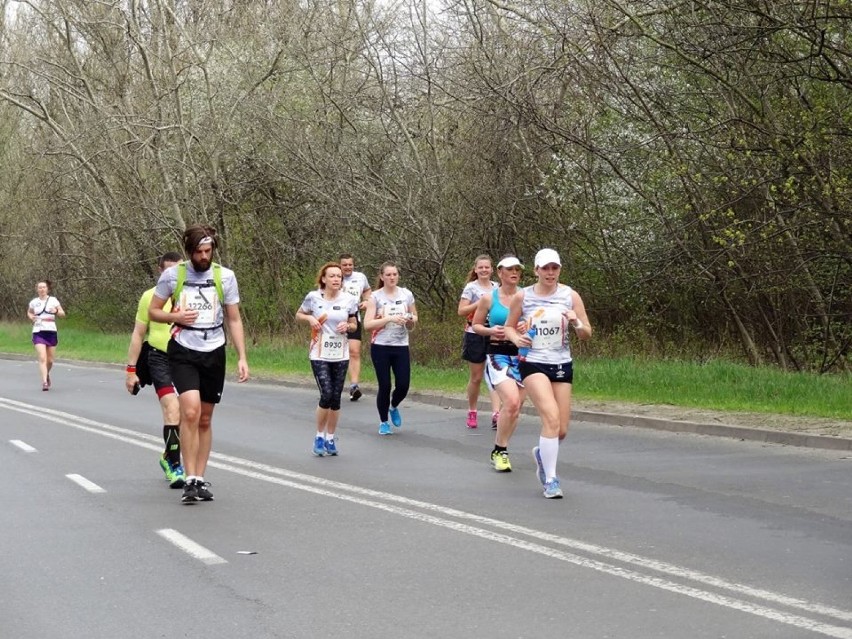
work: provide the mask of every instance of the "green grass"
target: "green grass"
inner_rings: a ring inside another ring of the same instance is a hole
[[[852,379],[849,375],[821,376],[804,373],[788,373],[772,368],[754,368],[721,360],[699,363],[622,358],[616,359],[591,358],[576,361],[574,393],[577,399],[646,404],[661,404],[708,409],[783,414],[852,420]],[[311,378],[307,355],[307,331],[288,339],[266,340],[249,346],[249,363],[253,376],[265,378]],[[60,360],[64,358],[120,364],[125,362],[130,330],[124,335],[107,334],[76,325],[73,321],[60,324],[60,342],[57,354]],[[467,381],[467,366],[458,359],[452,366],[440,367],[413,365],[412,389],[463,394]],[[32,354],[29,324],[0,322],[0,353]],[[362,382],[374,383],[375,379],[368,358],[362,368]]]

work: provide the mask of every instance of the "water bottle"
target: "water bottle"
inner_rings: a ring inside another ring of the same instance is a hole
[[[532,347],[518,347],[519,361],[525,361],[528,354]],[[527,335],[532,341],[536,334],[536,330],[535,325],[528,330]]]

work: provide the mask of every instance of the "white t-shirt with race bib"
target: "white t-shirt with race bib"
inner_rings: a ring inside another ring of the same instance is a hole
[[[414,297],[410,290],[398,286],[392,298],[388,295],[384,288],[373,291],[371,299],[375,301],[376,309],[376,318],[382,318],[386,316],[405,316],[411,313],[411,307],[415,302]],[[408,330],[404,324],[399,324],[391,322],[381,328],[373,331],[371,342],[378,345],[397,346],[409,346]]]
[[[534,286],[525,287],[521,318],[526,321],[528,328],[535,328],[535,335],[532,340],[532,347],[526,357],[527,362],[550,364],[559,364],[571,362],[572,358],[568,336],[568,323],[562,313],[573,308],[572,290],[568,285],[559,284],[556,291],[548,296],[536,295]]]
[[[177,300],[176,307],[183,304],[200,312],[191,328],[185,328],[177,325],[173,327],[172,338],[187,349],[203,352],[210,352],[220,347],[226,343],[224,327],[224,305],[238,304],[240,300],[237,282],[234,272],[226,267],[221,267],[221,273],[224,301],[220,302],[215,285],[213,268],[200,272],[195,271],[191,262],[186,262],[186,279],[181,294],[182,300]],[[161,299],[168,299],[172,297],[177,285],[177,266],[171,266],[162,273],[155,288],[154,294]]]
[[[321,290],[313,290],[307,294],[300,308],[300,312],[314,316],[322,321],[320,332],[312,334],[309,350],[309,359],[325,361],[340,361],[349,359],[349,350],[347,334],[337,332],[336,327],[340,322],[347,321],[351,317],[356,316],[358,309],[358,298],[342,291],[333,299],[329,300],[325,298]]]
[[[48,296],[43,302],[38,296],[29,302],[29,308],[36,317],[32,329],[33,333],[44,331],[56,332],[57,330],[55,321],[56,317],[54,313],[48,312],[48,309],[55,309],[60,306],[58,299],[52,296]]]

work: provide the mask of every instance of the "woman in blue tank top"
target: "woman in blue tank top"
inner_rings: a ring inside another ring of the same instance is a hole
[[[478,302],[472,321],[474,331],[478,334],[487,337],[489,341],[486,349],[485,378],[487,385],[492,392],[496,391],[500,398],[501,407],[496,426],[495,444],[491,454],[491,462],[497,472],[508,472],[512,470],[508,452],[508,443],[516,427],[524,392],[518,367],[518,349],[506,336],[504,328],[508,317],[511,300],[519,293],[518,285],[521,277],[523,266],[516,256],[504,256],[497,265],[501,286],[493,292],[485,295]]]
[[[560,284],[561,260],[556,250],[545,248],[536,254],[534,263],[537,283],[522,290],[512,300],[505,330],[507,338],[516,346],[530,351],[519,363],[520,374],[526,390],[540,416],[541,428],[539,443],[533,450],[539,480],[546,498],[561,498],[563,494],[556,471],[559,443],[566,436],[570,419],[571,395],[573,379],[573,366],[568,338],[568,326],[572,327],[578,338],[585,340],[591,338],[592,330],[581,296],[570,287]],[[517,323],[523,319],[526,323],[524,333],[517,330]]]

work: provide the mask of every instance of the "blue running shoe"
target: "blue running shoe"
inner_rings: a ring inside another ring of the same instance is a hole
[[[325,439],[321,436],[317,436],[314,441],[313,450],[313,454],[320,457],[324,456],[325,452]]]
[[[558,478],[554,478],[554,479],[544,485],[543,494],[545,498],[552,499],[561,499],[563,496],[563,492],[560,486],[560,481]]]
[[[532,449],[532,451],[537,469],[537,476],[542,486],[546,486],[546,475],[543,466],[540,453],[540,448],[537,446]]]
[[[327,455],[332,456],[338,456],[338,451],[336,445],[335,439],[326,439],[325,442],[325,451]]]
[[[394,427],[399,428],[402,424],[402,420],[400,412],[398,407],[391,407],[389,411],[390,419]]]
[[[379,426],[378,431],[379,435],[392,435],[391,425],[387,422],[382,422]]]
[[[182,465],[179,463],[170,466],[170,472],[166,474],[168,479],[170,488],[177,489],[183,487],[186,479],[185,472]]]

